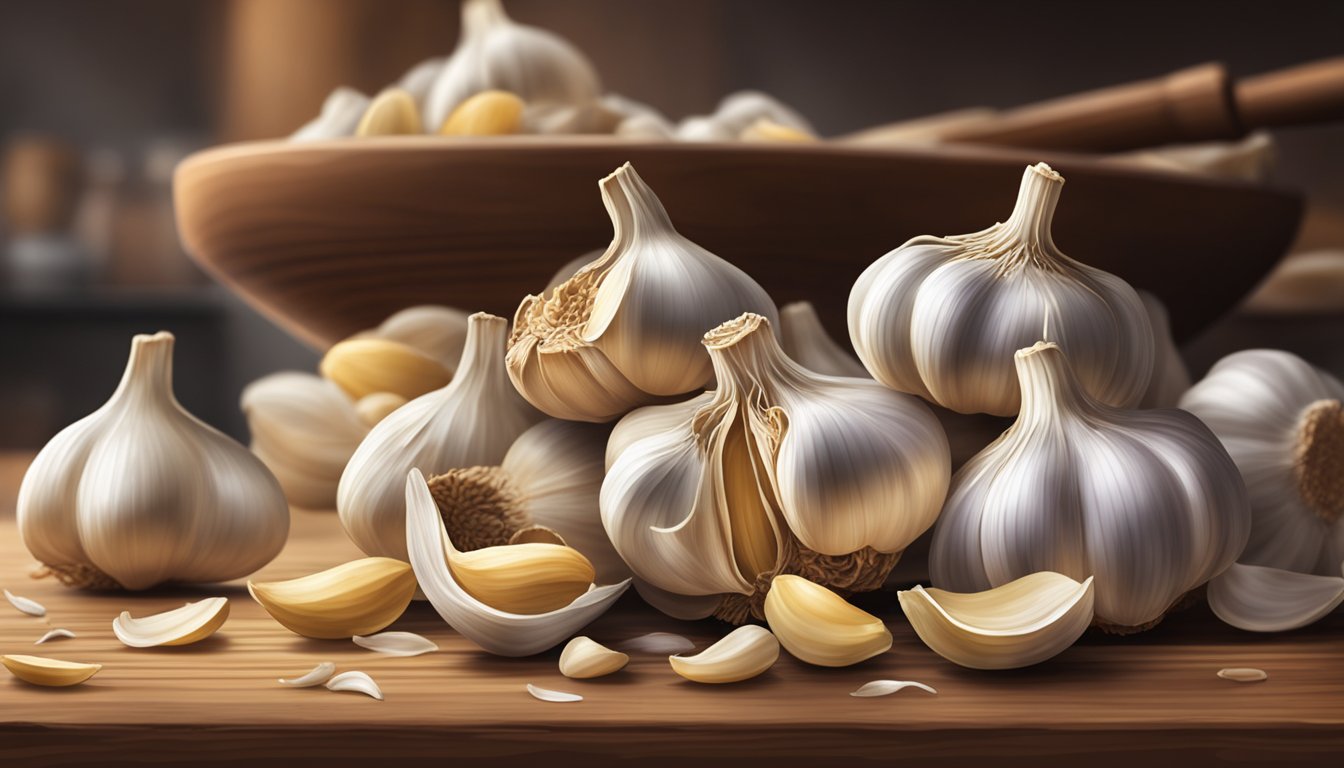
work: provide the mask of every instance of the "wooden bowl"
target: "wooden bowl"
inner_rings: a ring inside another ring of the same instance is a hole
[[[1024,165],[1046,159],[1068,179],[1054,226],[1057,243],[1067,254],[1153,292],[1168,305],[1177,337],[1187,337],[1221,316],[1256,285],[1288,248],[1302,213],[1298,195],[1254,185],[1123,167],[1083,156],[970,148],[880,149],[833,144],[795,145],[633,143],[585,137],[454,140],[437,137],[394,137],[301,144],[266,142],[220,147],[191,156],[176,169],[175,195],[179,229],[186,248],[203,267],[284,328],[319,348],[379,322],[398,308],[419,303],[439,303],[511,317],[523,295],[541,290],[556,269],[584,252],[605,246],[612,235],[596,181],[629,160],[662,199],[678,231],[755,276],[779,303],[811,299],[833,334],[844,340],[846,296],[864,267],[914,235],[970,233],[1010,214]]]

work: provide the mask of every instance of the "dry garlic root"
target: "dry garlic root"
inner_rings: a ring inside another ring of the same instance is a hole
[[[506,91],[487,90],[470,97],[457,106],[439,129],[439,134],[453,136],[485,136],[514,134],[520,131],[525,104],[519,97]]]
[[[321,639],[338,639],[375,633],[394,622],[405,611],[416,591],[416,581],[410,567],[404,562],[390,558],[372,557],[346,563],[324,571],[288,581],[260,583],[247,582],[252,597],[277,621],[288,629],[302,636]]]

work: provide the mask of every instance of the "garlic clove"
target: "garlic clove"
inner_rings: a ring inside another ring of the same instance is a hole
[[[567,643],[560,656],[559,667],[561,674],[574,679],[588,679],[607,675],[618,671],[628,664],[629,658],[627,654],[612,650],[584,636],[574,638]]]
[[[353,136],[370,103],[370,99],[362,93],[347,87],[337,87],[326,99],[318,116],[291,135],[290,140],[296,142],[312,141]]]
[[[320,363],[321,374],[339,386],[352,398],[359,399],[376,392],[388,392],[410,399],[447,385],[452,379],[451,372],[436,360],[404,343],[378,338],[355,338],[340,342],[330,348]]]
[[[1243,630],[1258,632],[1280,632],[1307,626],[1326,616],[1344,603],[1344,578],[1300,573],[1275,568],[1237,563],[1209,582],[1208,597],[1210,608],[1225,623]]]
[[[70,630],[62,628],[57,628],[49,631],[42,635],[34,644],[43,644],[52,640],[59,639],[75,638],[76,634]]]
[[[868,372],[854,356],[840,347],[825,330],[812,303],[803,301],[792,303],[780,308],[780,339],[782,348],[788,357],[811,371],[825,375],[858,378],[869,378]]]
[[[542,688],[531,684],[527,684],[526,689],[530,695],[539,700],[547,702],[558,703],[568,703],[579,702],[584,699],[581,695],[565,692]]]
[[[326,683],[335,673],[336,665],[332,662],[321,662],[308,672],[296,678],[278,678],[278,684],[294,687],[312,687]]]
[[[334,692],[353,692],[362,694],[380,701],[384,700],[384,696],[380,688],[369,675],[361,671],[349,671],[334,676],[324,684],[327,689]]]
[[[592,588],[561,608],[538,614],[516,614],[494,608],[475,598],[456,581],[447,561],[446,529],[424,477],[417,468],[408,473],[405,489],[406,517],[406,543],[415,575],[424,594],[445,621],[457,631],[489,652],[506,656],[527,656],[547,650],[573,634],[605,612],[629,586],[629,580],[611,585]]]
[[[466,343],[470,316],[461,310],[441,305],[415,305],[394,313],[370,332],[373,337],[402,343],[436,360],[451,373],[455,370]]]
[[[445,533],[444,541],[449,567],[455,580],[475,599],[507,613],[524,614],[547,613],[567,606],[589,589],[596,574],[592,565],[582,554],[567,546],[545,543],[528,543],[490,547],[464,552],[457,551]]]
[[[15,677],[34,685],[53,687],[65,687],[79,684],[89,679],[102,668],[101,664],[78,663],[27,655],[14,654],[0,656],[0,661]]]
[[[1072,645],[1087,629],[1093,618],[1092,577],[1081,583],[1055,572],[1037,572],[981,593],[964,594],[920,587],[898,593],[901,606],[915,631],[928,647],[950,661],[974,669],[1011,669],[1034,665],[1057,655]]]
[[[933,694],[938,693],[935,689],[925,684],[913,681],[877,680],[865,684],[851,693],[851,697],[878,697],[890,695],[908,688],[915,688]]]
[[[737,628],[708,648],[695,655],[687,656],[673,655],[668,658],[673,670],[683,678],[696,682],[710,684],[722,684],[738,682],[757,677],[772,667],[778,658],[781,644],[768,629],[755,625],[745,625]]]
[[[519,97],[506,91],[488,90],[469,97],[456,107],[438,130],[438,134],[452,136],[482,136],[518,134],[522,124],[522,116],[525,104]]]
[[[39,617],[45,616],[46,612],[46,608],[41,604],[28,598],[14,595],[7,589],[3,591],[6,598],[12,606],[22,613],[32,616]]]
[[[140,648],[160,646],[178,646],[191,644],[208,638],[221,628],[229,616],[229,603],[226,597],[214,597],[187,604],[180,608],[137,619],[124,611],[112,623],[114,634],[126,646]]]
[[[383,632],[370,636],[355,636],[351,639],[357,646],[386,655],[397,657],[410,657],[438,651],[438,647],[435,643],[420,635],[408,632]]]
[[[806,143],[815,142],[819,139],[814,135],[808,132],[776,122],[766,117],[761,117],[742,130],[738,137],[741,141],[752,142],[775,143]]]
[[[407,563],[390,558],[372,557],[353,561],[313,574],[288,581],[261,583],[248,582],[249,593],[273,618],[292,632],[307,637],[323,639],[335,639],[375,633],[394,622],[405,611],[416,591],[416,579]]]
[[[416,103],[411,94],[399,88],[394,87],[385,90],[377,95],[368,106],[356,128],[355,135],[363,137],[372,136],[417,134],[421,133],[421,121]]]
[[[799,660],[819,666],[840,667],[852,665],[886,652],[892,646],[892,636],[881,620],[850,604],[834,592],[798,576],[781,575],[774,578],[765,599],[764,610],[767,622],[781,645]]]
[[[362,397],[354,405],[355,411],[363,423],[371,428],[407,402],[406,398],[398,394],[387,392],[377,392]]]

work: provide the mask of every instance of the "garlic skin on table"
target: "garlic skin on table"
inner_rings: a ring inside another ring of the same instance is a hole
[[[644,408],[627,415],[615,428],[607,448],[608,471],[601,493],[602,520],[611,540],[635,574],[658,591],[654,605],[665,611],[683,595],[687,610],[676,610],[678,617],[715,615],[734,623],[762,617],[764,596],[776,574],[800,574],[819,584],[855,592],[878,588],[904,549],[934,522],[944,498],[950,473],[947,440],[927,407],[915,398],[895,393],[868,379],[830,377],[810,372],[784,356],[766,318],[749,312],[710,331],[705,338],[718,388],[682,403]]]
[[[178,404],[171,389],[173,334],[135,335],[125,373],[110,400],[98,410],[58,433],[39,453],[23,478],[17,505],[18,526],[29,551],[67,585],[145,589],[164,582],[203,583],[226,581],[252,573],[279,554],[289,531],[289,511],[281,487],[263,463],[242,446],[189,414]]]
[[[466,345],[452,383],[416,398],[392,413],[372,429],[347,463],[337,490],[337,509],[342,523],[352,540],[367,554],[405,559],[405,473],[414,467],[432,473],[454,468],[498,465],[517,437],[544,417],[524,401],[508,383],[504,365],[507,322],[500,317],[479,313],[470,316]]]
[[[425,133],[436,133],[455,108],[466,98],[485,90],[504,90],[515,94],[528,103],[555,103],[573,105],[596,101],[601,95],[600,81],[594,67],[577,48],[557,35],[535,27],[519,24],[508,17],[499,0],[466,0],[462,6],[462,34],[456,49],[441,70],[425,98],[423,114]]]
[[[1103,628],[1119,632],[1137,631],[1156,624],[1173,605],[1231,565],[1245,544],[1251,527],[1247,492],[1231,458],[1210,430],[1190,413],[1178,410],[1123,410],[1104,405],[1087,394],[1058,344],[1041,342],[1014,355],[1022,390],[1022,409],[1015,423],[996,441],[958,471],[935,531],[930,558],[932,580],[938,588],[959,593],[981,592],[1038,571],[1054,571],[1079,582],[1095,576],[1095,619]]]
[[[1120,278],[1070,259],[1053,244],[1050,223],[1065,179],[1042,162],[1026,169],[1011,218],[977,233],[947,237],[918,236],[876,261],[859,277],[849,297],[848,322],[852,342],[862,362],[877,380],[898,391],[915,394],[957,412],[1012,416],[1018,412],[1020,397],[1013,366],[1013,353],[1044,337],[1055,342],[1069,355],[1078,379],[1091,397],[1111,406],[1132,407],[1142,398],[1153,370],[1154,340],[1147,314],[1136,292]]]
[[[636,408],[695,391],[712,381],[712,365],[699,341],[706,331],[747,311],[760,314],[776,322],[776,308],[766,292],[744,272],[678,234],[657,198],[628,162],[600,182],[603,201],[614,225],[614,240],[603,254],[543,296],[526,296],[517,311],[507,360],[509,375],[520,393],[536,407],[554,417],[577,421],[608,422]]]
[[[1290,629],[1320,618],[1322,606],[1338,605],[1344,559],[1344,405],[1344,383],[1289,352],[1261,349],[1235,353],[1219,361],[1181,400],[1181,407],[1198,416],[1220,439],[1240,471],[1250,495],[1251,533],[1238,565],[1210,587],[1210,605],[1218,615],[1233,625],[1259,632]]]

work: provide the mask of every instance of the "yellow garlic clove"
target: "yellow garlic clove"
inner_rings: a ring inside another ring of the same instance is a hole
[[[374,393],[387,392],[409,399],[446,386],[452,379],[451,373],[437,361],[404,343],[376,338],[356,338],[343,341],[331,347],[321,361],[320,370],[324,376],[338,385],[353,398],[358,399]]]
[[[1093,620],[1093,581],[1091,577],[1081,583],[1055,572],[1037,572],[984,592],[963,594],[919,587],[898,593],[900,604],[915,631],[929,648],[954,663],[973,669],[1013,669],[1040,663],[1068,649],[1086,630]]]
[[[178,646],[191,644],[208,638],[221,628],[229,616],[230,606],[226,597],[215,597],[187,604],[180,608],[137,619],[131,617],[130,613],[124,611],[112,623],[114,633],[123,644],[132,647]]]
[[[71,662],[41,657],[25,655],[0,655],[0,661],[14,676],[31,684],[52,687],[63,687],[76,685],[85,681],[101,670],[102,665]]]
[[[421,133],[421,122],[418,109],[414,99],[410,94],[399,88],[389,88],[374,98],[364,113],[356,129],[356,136],[400,135]]]
[[[407,402],[407,398],[391,392],[375,392],[360,398],[355,404],[355,411],[362,421],[371,428],[388,415]]]
[[[840,667],[852,665],[885,652],[892,646],[893,638],[881,620],[852,605],[831,590],[794,575],[781,575],[774,578],[765,600],[764,611],[769,626],[785,649],[802,661],[819,666]]]
[[[445,535],[448,563],[455,579],[470,595],[485,604],[509,613],[524,614],[540,614],[563,608],[588,591],[595,577],[595,569],[585,556],[570,547],[548,543],[527,543],[488,547],[467,552],[456,551]]]
[[[773,666],[779,655],[780,643],[768,629],[755,625],[743,625],[700,653],[689,656],[671,655],[668,660],[672,668],[679,676],[695,682],[713,684],[733,683],[753,678],[763,673]]]
[[[611,674],[625,667],[629,660],[628,655],[608,648],[582,635],[573,639],[564,647],[559,660],[559,671],[567,677],[578,679],[594,678]]]
[[[443,123],[439,130],[440,135],[457,136],[481,136],[514,134],[519,132],[525,103],[518,96],[505,91],[492,90],[476,94],[462,102]]]
[[[391,624],[405,611],[415,593],[416,580],[409,564],[392,558],[372,557],[349,562],[324,571],[288,581],[263,583],[247,582],[250,593],[279,623],[299,635],[322,639],[334,639],[373,634]]]

